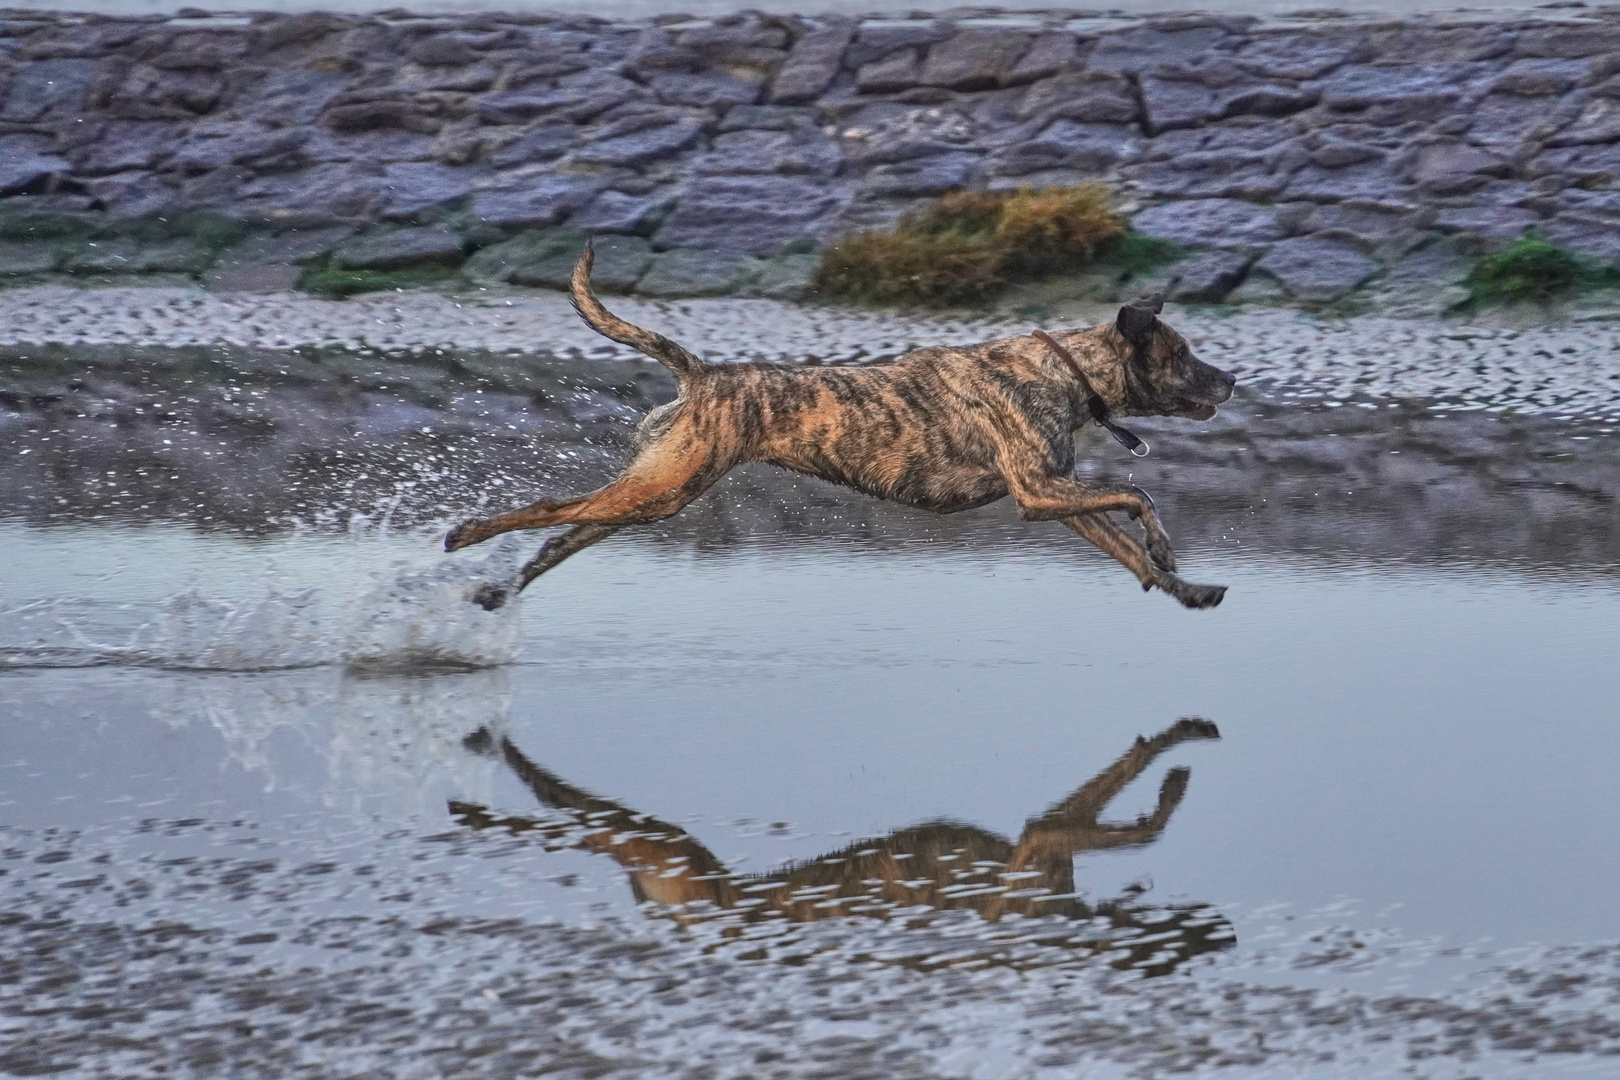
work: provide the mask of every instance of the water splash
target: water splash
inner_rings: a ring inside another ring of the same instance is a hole
[[[408,543],[416,560],[396,559],[378,568],[384,556],[400,549],[379,531],[354,540],[335,561],[328,552],[297,560],[300,570],[290,573],[267,563],[256,582],[194,585],[155,599],[133,601],[95,597],[62,597],[15,604],[0,610],[0,668],[142,667],[178,671],[259,672],[337,666],[375,672],[489,668],[511,663],[520,643],[519,604],[490,612],[470,601],[481,585],[511,577],[510,556],[498,548],[481,560],[449,560],[413,538]]]

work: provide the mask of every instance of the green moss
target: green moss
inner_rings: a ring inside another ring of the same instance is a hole
[[[339,298],[362,293],[428,286],[440,283],[454,276],[454,268],[434,265],[425,265],[403,269],[383,271],[328,268],[311,268],[301,277],[298,287],[302,290],[318,296]]]
[[[1172,242],[1130,231],[1124,234],[1103,252],[1104,256],[1133,274],[1144,273],[1181,259],[1185,254],[1181,248]]]
[[[1465,282],[1470,294],[1465,306],[1476,307],[1507,303],[1546,303],[1592,288],[1620,284],[1620,268],[1604,265],[1553,243],[1533,232],[1528,232],[1507,248],[1478,260]]]
[[[1030,280],[1078,270],[1131,235],[1109,207],[1109,192],[1098,184],[1005,192],[955,192],[902,219],[892,232],[868,232],[849,235],[823,253],[814,288],[824,296],[860,302],[916,304],[933,306],[975,303],[988,299],[1010,281]]]
[[[240,221],[207,210],[167,216],[151,216],[110,222],[100,231],[103,236],[125,238],[147,245],[159,244],[174,240],[187,240],[211,251],[223,250],[247,237],[252,230]]]
[[[89,237],[96,231],[97,223],[93,218],[69,213],[0,211],[0,239],[18,241],[42,241],[81,240]]]

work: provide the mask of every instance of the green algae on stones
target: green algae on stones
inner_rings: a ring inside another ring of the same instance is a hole
[[[1469,296],[1462,306],[1474,308],[1497,304],[1528,303],[1544,304],[1591,288],[1620,285],[1620,267],[1608,266],[1553,243],[1531,230],[1503,250],[1480,258],[1465,281]]]

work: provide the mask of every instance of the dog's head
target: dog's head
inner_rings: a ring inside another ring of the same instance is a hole
[[[1164,304],[1161,293],[1132,301],[1121,308],[1114,327],[1131,347],[1125,365],[1125,400],[1117,411],[1132,415],[1163,415],[1206,421],[1215,415],[1217,406],[1229,400],[1236,382],[1236,377],[1197,358],[1184,338],[1157,317]]]

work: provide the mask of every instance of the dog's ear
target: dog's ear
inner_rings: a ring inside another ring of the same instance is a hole
[[[1116,322],[1116,330],[1132,344],[1140,344],[1150,336],[1157,324],[1157,311],[1162,308],[1162,297],[1155,297],[1136,300],[1121,307]],[[1151,302],[1155,299],[1159,300],[1156,306]]]

